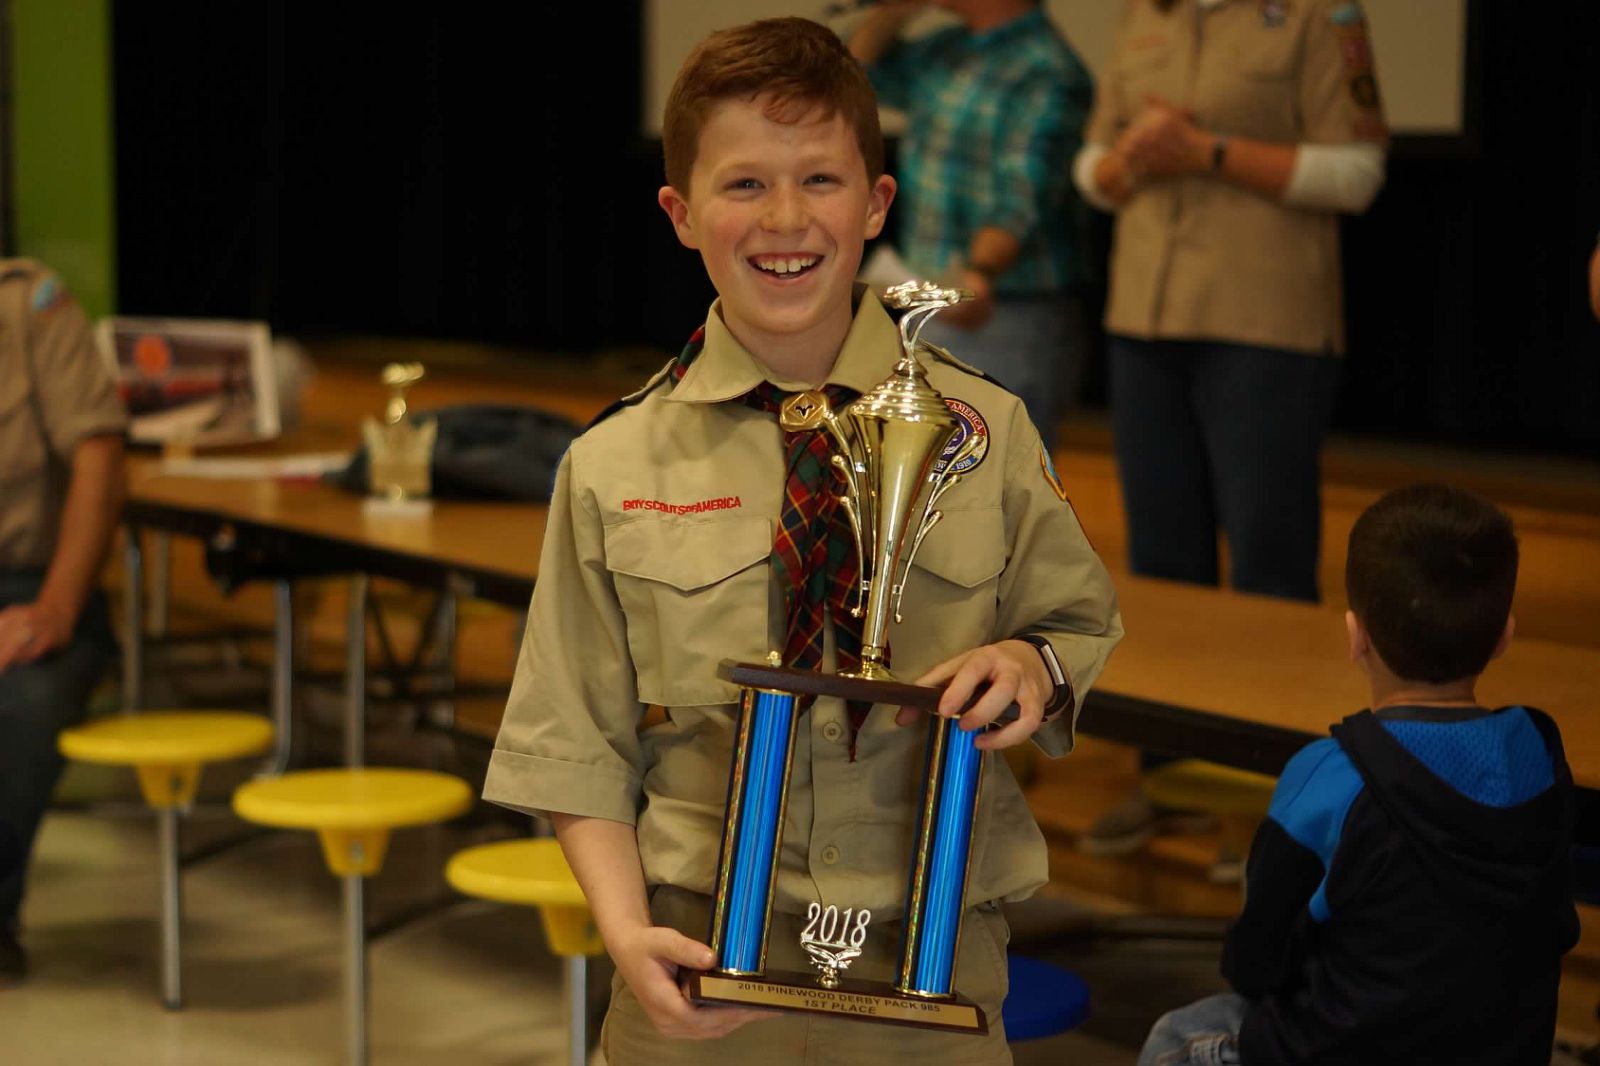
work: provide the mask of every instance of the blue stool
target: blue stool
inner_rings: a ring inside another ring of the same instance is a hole
[[[1066,1033],[1081,1025],[1089,1016],[1090,996],[1088,985],[1075,974],[1061,967],[1035,959],[1012,955],[1008,957],[1009,991],[1001,1009],[1008,1042],[1017,1043]]]

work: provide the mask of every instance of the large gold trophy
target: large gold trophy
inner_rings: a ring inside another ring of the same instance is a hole
[[[766,664],[724,662],[718,674],[742,687],[710,936],[717,963],[708,971],[685,971],[683,981],[691,1000],[806,1011],[856,1019],[978,1033],[988,1031],[983,1010],[955,992],[954,972],[983,754],[952,717],[930,722],[923,800],[909,870],[899,965],[892,986],[842,976],[865,945],[871,913],[844,900],[811,902],[801,942],[817,971],[816,975],[766,972],[767,935],[795,732],[803,696],[827,695],[849,700],[935,710],[942,690],[897,681],[884,662],[890,618],[898,619],[909,567],[922,541],[942,518],[936,504],[960,479],[961,461],[982,442],[975,435],[958,444],[959,425],[918,359],[920,329],[932,314],[971,293],[914,282],[888,289],[884,302],[905,312],[900,321],[902,353],[889,379],[837,412],[819,391],[795,394],[779,410],[784,430],[826,432],[845,488],[840,497],[859,553],[863,627],[861,668],[853,674],[827,674],[782,667],[776,652]]]

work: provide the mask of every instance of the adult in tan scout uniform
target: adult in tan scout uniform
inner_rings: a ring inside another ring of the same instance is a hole
[[[1382,183],[1386,136],[1364,16],[1357,0],[1129,0],[1101,80],[1075,179],[1086,200],[1117,215],[1106,316],[1114,438],[1128,524],[1130,565],[1135,573],[1211,585],[1219,583],[1218,526],[1227,536],[1232,586],[1243,591],[1315,601],[1320,522],[1318,455],[1336,393],[1344,336],[1337,214],[1363,212]],[[1115,855],[1140,847],[1157,824],[1150,806],[1137,796],[1099,822],[1082,841],[1087,851]]]
[[[122,437],[125,419],[111,370],[94,347],[85,314],[53,273],[34,261],[0,259],[0,981],[23,978],[27,963],[17,936],[27,854],[62,765],[54,743],[58,731],[82,719],[87,697],[114,647],[103,597],[93,589],[123,496]]]
[[[1236,589],[1315,600],[1318,531],[1317,454],[1337,381],[1336,357],[1344,350],[1337,212],[1364,211],[1381,182],[1386,135],[1362,10],[1353,0],[1131,0],[1100,82],[1085,148],[1074,168],[1082,191],[1117,214],[1109,305],[1114,429],[1128,512],[1132,567],[1141,574],[1211,584],[1218,579],[1216,527],[1226,530]]]
[[[786,465],[785,442],[766,394],[824,387],[864,391],[885,379],[900,354],[898,332],[881,306],[853,286],[864,240],[880,233],[896,184],[883,170],[876,104],[864,73],[831,31],[805,19],[772,19],[712,34],[689,57],[669,98],[664,125],[668,185],[657,196],[681,242],[698,251],[719,294],[700,336],[648,388],[576,441],[559,470],[523,654],[484,792],[491,800],[551,817],[619,971],[603,1040],[612,1066],[649,1062],[879,1062],[916,1055],[934,1062],[1009,1062],[1001,1025],[986,1038],[691,1005],[670,977],[681,966],[707,967],[710,898],[725,803],[737,690],[715,677],[721,658],[751,659],[821,637],[822,669],[833,669],[850,623],[784,609],[816,584],[775,585],[778,524],[820,498],[801,469],[827,474],[826,463]],[[984,446],[940,504],[947,518],[928,535],[905,590],[906,619],[889,630],[894,669],[903,677],[950,682],[943,710],[954,714],[980,679],[991,686],[962,724],[978,726],[1015,698],[1023,717],[976,742],[987,750],[1035,738],[1054,755],[1071,748],[1073,712],[1122,632],[1109,579],[1084,537],[1019,400],[965,368],[933,365],[929,378]],[[894,956],[912,842],[926,719],[877,706],[854,732],[848,708],[821,698],[801,717],[778,867],[769,965],[800,968],[797,917],[811,899],[872,909],[875,917],[853,975],[887,978]],[[997,1021],[1006,983],[1005,928],[996,903],[1028,894],[1045,880],[1044,844],[1005,762],[989,758],[976,831],[956,983]],[[1064,667],[1070,683],[1056,686],[1039,649],[1022,636],[1040,637]],[[837,520],[821,535],[849,537]],[[809,524],[800,543],[819,546]]]

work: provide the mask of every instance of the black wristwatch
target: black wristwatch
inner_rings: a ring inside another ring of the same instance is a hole
[[[1035,634],[1023,634],[1015,638],[1034,646],[1039,653],[1054,684],[1054,689],[1044,708],[1044,721],[1049,721],[1072,707],[1074,698],[1070,681],[1051,644],[1045,637]]]

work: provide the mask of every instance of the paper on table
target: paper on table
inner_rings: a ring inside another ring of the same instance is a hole
[[[159,472],[165,476],[236,480],[255,479],[318,478],[326,473],[343,469],[349,462],[348,452],[332,453],[306,453],[294,455],[259,457],[218,457],[163,459]]]

